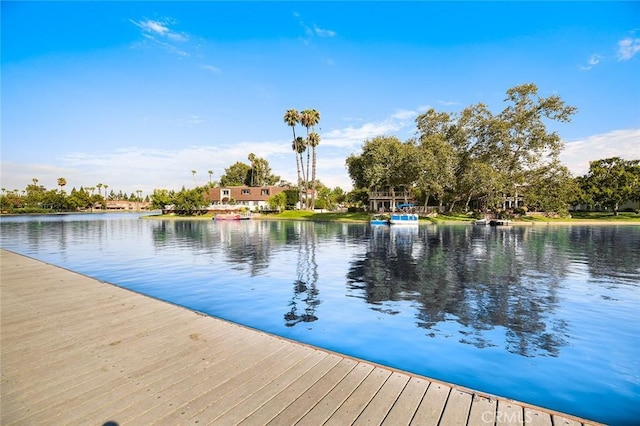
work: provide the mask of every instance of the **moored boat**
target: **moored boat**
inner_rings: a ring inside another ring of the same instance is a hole
[[[387,225],[389,224],[389,220],[388,216],[380,214],[376,214],[371,218],[370,223],[372,225]]]
[[[388,222],[392,225],[419,225],[419,218],[417,214],[411,213],[392,213]]]
[[[213,218],[213,220],[246,220],[250,219],[250,216],[237,213],[217,213]]]

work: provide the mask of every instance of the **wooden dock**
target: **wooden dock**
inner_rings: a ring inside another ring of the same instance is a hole
[[[596,424],[581,419],[514,401],[482,394],[466,389],[305,345],[204,315],[4,250],[0,250],[1,360],[0,425],[176,425],[180,424],[249,425],[346,425],[350,424],[421,425],[491,425],[495,424],[566,425]]]

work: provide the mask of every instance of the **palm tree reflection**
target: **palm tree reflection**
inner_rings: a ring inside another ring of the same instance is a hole
[[[319,292],[317,287],[318,277],[318,266],[315,258],[317,242],[317,238],[314,224],[300,223],[291,223],[288,229],[288,239],[298,243],[298,252],[296,268],[296,279],[293,285],[294,294],[289,304],[290,310],[284,314],[285,326],[292,327],[301,322],[308,323],[316,321],[318,318],[315,313],[316,309],[320,302],[318,298]]]

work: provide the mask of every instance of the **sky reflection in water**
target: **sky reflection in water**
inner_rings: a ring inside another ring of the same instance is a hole
[[[640,226],[555,226],[491,227],[422,225],[418,228],[374,227],[364,224],[314,223],[287,221],[253,221],[231,222],[138,220],[136,215],[108,214],[2,218],[2,247],[209,314],[339,352],[487,392],[614,424],[631,423],[640,417],[640,328],[636,311],[640,305]]]

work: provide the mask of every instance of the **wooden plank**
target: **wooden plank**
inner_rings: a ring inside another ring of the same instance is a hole
[[[529,407],[524,407],[524,416],[525,426],[552,426],[552,422],[551,415],[542,411]]]
[[[411,377],[404,388],[382,424],[386,426],[392,426],[409,425],[416,411],[426,392],[430,382],[424,379],[416,377]]]
[[[212,390],[215,395],[215,398],[205,396],[209,405],[203,410],[188,420],[194,423],[200,423],[209,422],[219,417],[224,414],[230,409],[240,404],[255,393],[262,391],[263,388],[275,380],[283,373],[297,364],[308,353],[296,350],[286,344],[283,351],[276,352],[271,359],[264,360],[223,386]]]
[[[577,420],[562,416],[563,415],[558,415],[554,414],[553,416],[552,414],[552,421],[554,426],[581,426],[583,423]]]
[[[349,373],[355,368],[358,362],[352,359],[347,358],[343,358],[329,371],[316,382],[306,389],[303,394],[294,401],[267,424],[274,425],[285,425],[294,424],[304,417],[306,413],[310,410],[344,378]]]
[[[233,357],[228,358],[219,368],[208,367],[198,376],[198,380],[194,382],[193,378],[188,376],[162,393],[162,405],[158,406],[153,405],[140,410],[141,415],[132,419],[134,424],[147,424],[172,416],[179,417],[181,422],[195,413],[195,407],[191,407],[190,403],[197,400],[207,394],[213,389],[230,381],[267,357],[282,349],[278,342],[262,338],[255,339],[255,345],[242,347]],[[199,400],[196,405],[203,404]]]
[[[520,426],[524,424],[524,407],[508,400],[499,399],[498,401],[496,413],[496,425],[505,426]]]
[[[467,423],[470,425],[494,425],[496,420],[497,400],[493,398],[482,396],[474,393],[468,420]]]
[[[314,405],[312,409],[305,414],[296,424],[302,426],[308,425],[313,426],[320,424],[324,424],[338,408],[347,400],[374,369],[373,365],[366,363],[358,363],[336,386]]]
[[[283,390],[273,396],[257,410],[256,410],[239,423],[246,426],[262,426],[273,420],[277,416],[284,411],[288,409],[292,402],[297,400],[318,381],[338,365],[342,358],[336,355],[326,353],[324,357],[318,363],[308,370]]]
[[[373,370],[350,396],[327,421],[324,425],[335,425],[340,426],[346,424],[352,424],[370,403],[391,374],[389,370],[377,367]]]
[[[451,389],[450,387],[440,383],[431,382],[413,418],[412,423],[418,425],[429,425],[438,424]]]
[[[456,389],[452,389],[447,400],[439,425],[444,426],[455,426],[467,424],[468,417],[472,400],[472,395],[471,393]]]
[[[356,425],[369,424],[382,424],[382,423],[397,400],[400,394],[405,387],[409,379],[408,375],[395,372],[390,375],[382,387],[355,422]]]
[[[216,423],[223,424],[237,424],[249,417],[272,398],[277,395],[297,380],[301,376],[305,374],[326,357],[326,353],[311,348],[303,347],[307,351],[307,355],[296,364],[291,367],[265,387],[255,392],[248,398],[233,407],[215,420]]]

